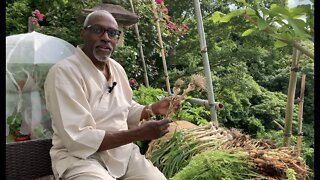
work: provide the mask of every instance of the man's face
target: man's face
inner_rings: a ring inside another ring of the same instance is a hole
[[[118,26],[115,20],[112,16],[107,15],[105,16],[98,16],[94,17],[88,22],[88,26],[81,30],[81,38],[83,39],[84,43],[84,50],[88,57],[93,60],[97,60],[101,62],[107,62],[116,46],[117,43],[120,35],[120,31],[118,31]]]

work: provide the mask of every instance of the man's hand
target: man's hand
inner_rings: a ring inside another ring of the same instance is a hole
[[[137,141],[150,140],[156,139],[161,137],[168,133],[170,124],[169,125],[169,120],[165,119],[157,121],[147,121],[141,124],[139,127],[127,130],[119,131],[106,131],[105,136],[98,150],[98,151],[102,151],[114,148],[130,143]]]
[[[165,119],[161,119],[163,120],[155,121],[147,121],[143,123],[142,124],[139,128],[140,129],[139,131],[141,134],[143,139],[141,140],[150,140],[159,138],[163,136],[167,133],[169,132],[169,120]]]
[[[180,109],[181,103],[180,96],[176,96],[178,97],[166,97],[155,103],[151,105],[151,106],[153,113],[157,114],[166,115],[170,106],[170,102],[174,103],[172,105],[172,107],[174,112],[178,111]],[[171,98],[174,98],[172,102]]]

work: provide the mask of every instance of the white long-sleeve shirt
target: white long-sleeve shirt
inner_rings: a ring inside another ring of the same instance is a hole
[[[104,137],[106,131],[114,131],[127,130],[132,126],[137,126],[140,120],[141,113],[144,107],[132,100],[132,91],[129,84],[127,76],[122,66],[113,59],[108,60],[108,65],[110,72],[110,79],[108,82],[102,72],[101,73],[78,45],[76,49],[75,54],[55,64],[49,71],[45,83],[45,87],[46,105],[51,115],[52,121],[52,127],[54,132],[52,138],[53,146],[50,151],[53,166],[60,176],[73,163],[81,159],[85,159],[91,157],[98,158],[105,166],[110,174],[116,178],[123,176],[125,173],[130,155],[134,144],[132,143],[108,150],[99,152],[97,151]],[[109,94],[109,88],[114,82],[118,83]]]

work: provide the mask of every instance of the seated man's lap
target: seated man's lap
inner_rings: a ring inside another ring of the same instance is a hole
[[[114,180],[116,179],[111,176],[110,176],[107,170],[96,160],[92,158],[85,160],[81,160],[77,162],[73,165],[73,167],[67,169],[63,174],[61,178],[61,179],[72,180]]]
[[[126,174],[122,177],[116,179],[119,180],[167,180],[163,173],[159,171],[159,169],[153,165],[151,161],[146,159],[145,156],[141,155],[138,146],[135,145],[132,151],[132,153],[129,161],[127,170]],[[93,158],[88,159],[79,161],[74,164],[63,173],[61,179],[74,180],[116,180],[108,172],[99,162],[99,161]]]
[[[135,146],[132,152],[127,171],[125,176],[121,177],[120,180],[166,180],[166,178],[163,174],[158,168],[153,165],[151,161],[146,159],[145,156],[141,155],[137,146]]]

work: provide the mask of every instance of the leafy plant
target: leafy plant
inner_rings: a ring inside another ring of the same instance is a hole
[[[128,77],[130,78],[137,79],[138,77],[142,77],[143,71],[138,61],[136,60],[138,60],[137,55],[138,57],[138,51],[136,48],[129,46],[120,46],[122,47],[117,47],[115,51],[112,55],[112,58],[116,60],[118,62],[124,67],[126,67],[126,70],[125,68]]]
[[[24,136],[25,135],[20,132],[20,129],[22,122],[23,117],[21,112],[16,112],[18,113],[15,113],[7,118],[7,123],[9,126],[10,134],[16,137]]]
[[[133,93],[134,93],[133,98],[135,101],[141,104],[150,104],[160,100],[163,97],[167,95],[167,91],[166,93],[163,89],[157,88],[148,88],[143,85],[140,85],[140,87],[138,90],[134,90]]]
[[[186,102],[182,104],[182,106],[178,112],[176,112],[172,118],[178,120],[182,120],[192,122],[193,124],[200,125],[206,125],[210,120],[210,111],[208,111],[205,107],[201,106],[193,105],[187,100],[191,98],[192,97],[188,97],[186,100]]]
[[[255,172],[253,167],[254,167],[253,163],[249,162],[246,152],[236,151],[216,150],[214,151],[207,151],[196,156],[191,159],[190,163],[174,176],[171,180],[184,180],[191,179],[195,180],[212,179],[232,180],[253,179],[259,178],[264,179],[261,175]]]

